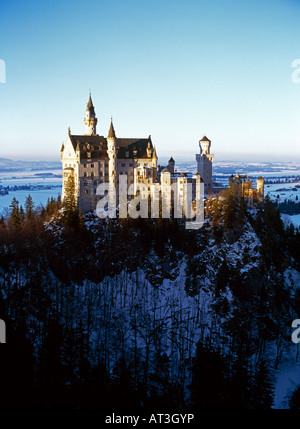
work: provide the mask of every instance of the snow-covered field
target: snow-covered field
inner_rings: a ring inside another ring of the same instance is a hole
[[[284,183],[266,184],[265,187],[265,195],[270,195],[268,196],[272,199],[270,200],[277,200],[278,202],[282,202],[286,199],[287,200],[296,201],[298,197],[300,203],[300,179],[299,181],[292,183]]]

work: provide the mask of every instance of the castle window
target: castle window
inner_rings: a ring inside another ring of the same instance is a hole
[[[94,172],[91,172],[91,177],[94,177]]]
[[[84,168],[87,168],[87,164],[83,164]]]
[[[85,171],[84,173],[84,177],[87,177],[87,173]]]
[[[84,190],[84,194],[88,194],[88,190]]]
[[[94,168],[94,163],[92,163],[91,166],[91,168]]]

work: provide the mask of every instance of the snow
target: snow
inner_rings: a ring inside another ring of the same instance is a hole
[[[284,202],[285,198],[287,200],[296,201],[296,197],[300,198],[300,181],[297,182],[290,183],[286,183],[265,184],[265,195],[267,195],[271,198],[269,199],[280,202]]]
[[[292,223],[295,225],[293,226],[299,227],[300,225],[300,214],[294,215],[281,214],[281,217],[284,223],[287,224]]]
[[[295,354],[293,358],[291,355],[291,359],[279,366],[279,368],[275,374],[274,402],[273,409],[289,409],[289,401],[294,390],[299,387],[300,383],[300,362],[295,362]]]

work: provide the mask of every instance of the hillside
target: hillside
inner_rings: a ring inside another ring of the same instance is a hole
[[[1,223],[0,248],[1,318],[7,322],[9,345],[4,359],[7,371],[0,376],[6,394],[1,397],[2,408],[14,408],[21,404],[26,390],[25,408],[111,408],[121,404],[124,408],[164,406],[171,408],[190,406],[201,408],[262,408],[290,406],[285,394],[292,394],[297,385],[283,386],[281,375],[288,364],[298,369],[296,346],[291,342],[291,322],[300,315],[299,231],[291,227],[285,229],[278,211],[270,201],[260,208],[249,210],[244,203],[228,195],[220,207],[214,202],[207,210],[207,220],[201,231],[184,230],[184,222],[164,219],[101,220],[91,215],[66,221],[60,209],[49,206],[41,213],[34,213],[18,221],[12,216]],[[19,369],[16,356],[22,353],[22,363]]]

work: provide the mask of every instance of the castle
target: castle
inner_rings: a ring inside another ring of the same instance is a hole
[[[196,184],[204,181],[205,193],[212,193],[212,165],[213,157],[210,153],[211,141],[204,136],[200,141],[200,154],[196,156],[198,168],[198,173],[180,173],[175,170],[175,160],[171,157],[166,166],[157,166],[157,153],[150,136],[146,138],[117,138],[112,119],[107,137],[98,135],[96,129],[98,122],[90,93],[84,118],[85,130],[85,135],[73,135],[69,127],[67,138],[61,149],[61,156],[63,175],[62,201],[66,193],[66,184],[70,176],[74,179],[75,189],[75,197],[78,208],[85,212],[94,211],[101,196],[97,195],[97,186],[102,183],[110,183],[115,189],[118,196],[120,176],[126,175],[128,186],[133,185],[136,190],[141,184],[148,195],[154,192],[157,185],[168,186],[177,183],[179,198],[184,198],[184,184],[191,183],[195,192]]]
[[[97,134],[97,118],[90,93],[84,118],[85,134],[81,135],[73,135],[69,127],[67,138],[61,149],[62,172],[63,177],[62,202],[66,194],[67,183],[70,177],[74,180],[75,200],[78,208],[84,213],[95,210],[98,202],[103,197],[97,193],[98,184],[107,183],[115,190],[118,203],[119,185],[122,179],[126,178],[128,186],[133,187],[132,196],[139,190],[146,196],[152,196],[159,186],[160,192],[172,186],[172,191],[177,193],[176,198],[182,203],[185,196],[185,185],[190,184],[194,200],[196,194],[197,184],[201,184],[203,189],[202,196],[212,196],[219,191],[213,187],[212,178],[212,164],[215,156],[210,153],[211,147],[211,141],[205,136],[199,141],[200,153],[196,155],[197,173],[176,172],[174,158],[170,158],[166,166],[157,165],[157,153],[150,136],[145,138],[120,138],[116,136],[112,118],[107,137]],[[260,200],[263,195],[263,182],[261,182],[260,190],[256,192],[242,181],[243,193],[249,200],[254,197]],[[231,182],[237,184],[238,179],[231,176]]]
[[[254,189],[252,181],[249,178],[247,174],[242,175],[236,174],[236,176],[232,175],[229,178],[229,184],[234,186],[238,194],[242,196],[246,199],[248,206],[252,206],[259,203],[262,203],[264,199],[264,178],[260,176],[256,181],[258,186]]]

